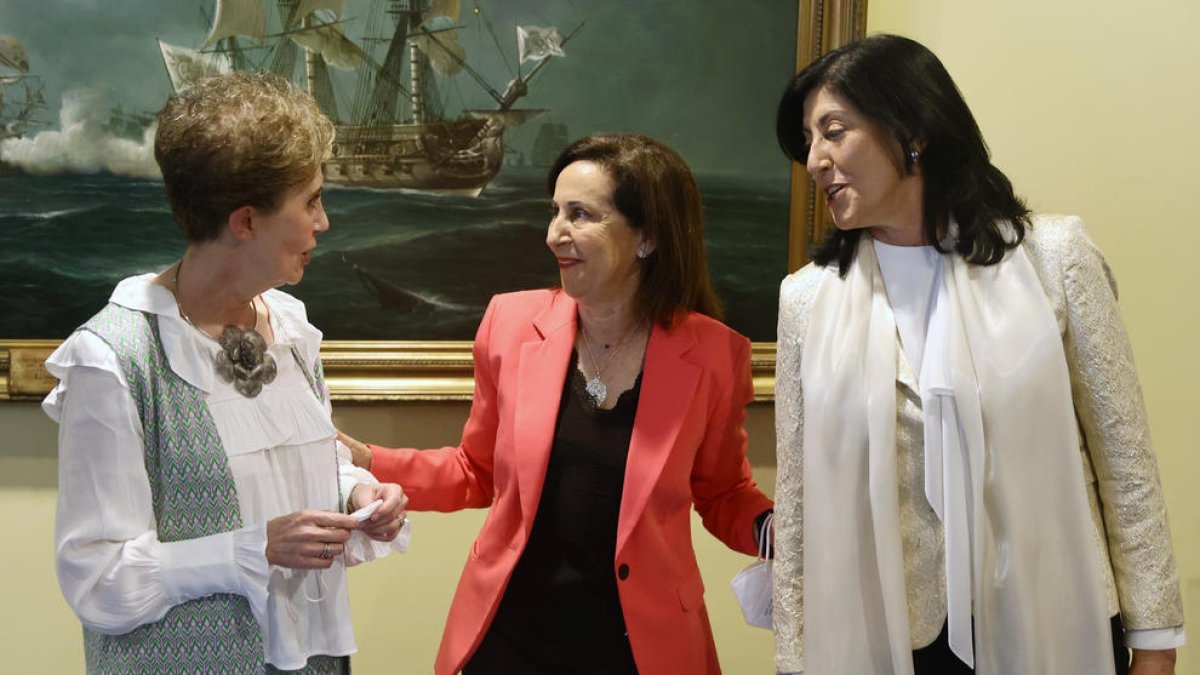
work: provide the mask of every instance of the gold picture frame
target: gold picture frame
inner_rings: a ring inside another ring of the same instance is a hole
[[[322,348],[323,363],[332,398],[336,401],[469,401],[473,391],[473,367],[470,341],[326,341]],[[800,68],[826,52],[865,35],[867,0],[798,0],[796,67]],[[60,340],[0,340],[0,401],[38,400],[53,388],[55,381],[42,364],[58,345]],[[788,246],[788,271],[793,271],[807,263],[808,244],[820,238],[829,226],[823,197],[812,185],[802,166],[792,163],[791,200]],[[776,344],[759,342],[753,344],[751,359],[756,401],[773,400]]]

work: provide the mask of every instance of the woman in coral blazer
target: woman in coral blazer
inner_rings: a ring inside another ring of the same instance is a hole
[[[664,674],[721,672],[703,599],[703,584],[691,544],[690,507],[694,503],[707,529],[733,549],[754,555],[756,525],[773,505],[755,486],[745,454],[744,407],[752,398],[748,341],[712,317],[720,312],[706,270],[699,191],[682,158],[660,143],[638,135],[590,136],[567,148],[550,171],[554,213],[546,239],[560,266],[562,289],[496,295],[485,314],[474,343],[475,387],[472,409],[459,446],[430,450],[380,448],[346,439],[380,479],[402,483],[412,511],[492,507],[471,550],[453,602],[434,670],[439,674],[574,672]]]

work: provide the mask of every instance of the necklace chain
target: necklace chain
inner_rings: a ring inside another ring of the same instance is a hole
[[[179,282],[180,272],[182,268],[183,260],[181,257],[173,276],[171,291],[176,301],[177,307],[180,315],[188,325],[195,329],[205,336],[215,341],[220,342],[221,338],[213,335],[193,322],[188,314],[184,311],[179,292]],[[250,307],[254,314],[254,321],[252,326],[248,329],[240,329],[257,332],[260,317],[257,302],[257,296],[253,296],[250,301]],[[239,328],[233,324],[226,325]]]
[[[224,326],[220,337],[215,337],[195,324],[183,309],[179,294],[179,275],[182,265],[182,258],[176,268],[171,289],[180,315],[186,323],[205,336],[217,342],[221,349],[214,356],[214,366],[217,373],[224,381],[232,383],[235,389],[244,396],[251,398],[257,396],[265,385],[270,383],[276,378],[277,366],[273,356],[267,352],[266,341],[258,331],[259,315],[256,296],[251,298],[250,307],[255,316],[253,326],[247,330],[232,324]]]
[[[622,347],[630,340],[642,323],[640,320],[632,326],[622,340],[609,354],[603,365],[599,365],[591,348],[589,339],[581,321],[580,326],[580,332],[590,360],[595,371],[592,377],[586,380],[585,390],[591,398],[594,406],[599,408],[607,398],[607,387],[601,378],[602,371],[609,366]]]

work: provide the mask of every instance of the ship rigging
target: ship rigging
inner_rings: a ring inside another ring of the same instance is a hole
[[[552,57],[564,56],[563,45],[582,28],[582,24],[564,38],[553,27],[517,26],[518,71],[501,93],[472,65],[459,38],[459,0],[377,0],[353,4],[364,7],[362,35],[354,39],[347,34],[346,0],[218,0],[205,43],[197,51],[158,41],[173,89],[178,92],[203,76],[241,69],[271,70],[306,87],[337,127],[332,158],[323,167],[329,183],[378,188],[398,188],[477,196],[498,173],[504,158],[504,133],[545,111],[514,107],[528,91],[530,82]],[[465,73],[491,98],[492,106],[448,114],[438,92],[441,81]],[[528,72],[521,74],[520,63],[535,62]],[[483,20],[478,7],[472,14]]]

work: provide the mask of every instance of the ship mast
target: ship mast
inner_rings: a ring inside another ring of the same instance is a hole
[[[247,59],[235,36],[230,36],[219,41],[223,48],[217,50],[226,52],[229,56],[234,70],[248,70],[249,68]]]
[[[421,124],[427,121],[426,107],[425,78],[427,67],[424,60],[424,56],[416,42],[408,40],[410,87],[410,99],[412,119],[412,123]],[[406,26],[405,31],[406,36],[411,35],[423,20],[423,14],[426,9],[421,0],[410,0],[407,8],[404,12]]]
[[[317,93],[317,66],[316,62],[318,57],[317,53],[311,50],[305,50],[305,67],[307,91],[315,97]],[[307,29],[311,28],[312,24],[311,16],[305,16],[302,21],[303,28]]]
[[[410,99],[413,123],[420,124],[426,122],[426,117],[424,107],[422,71],[420,61],[420,51],[417,45],[414,43],[409,45],[410,71],[411,86],[410,91]]]
[[[374,86],[363,122],[369,124],[394,123],[398,120],[397,107],[402,88],[400,84],[405,54],[405,47],[410,28],[410,24],[414,19],[419,24],[421,12],[402,6],[401,0],[389,0],[391,6],[386,12],[396,17],[396,24],[382,66],[376,76]]]

